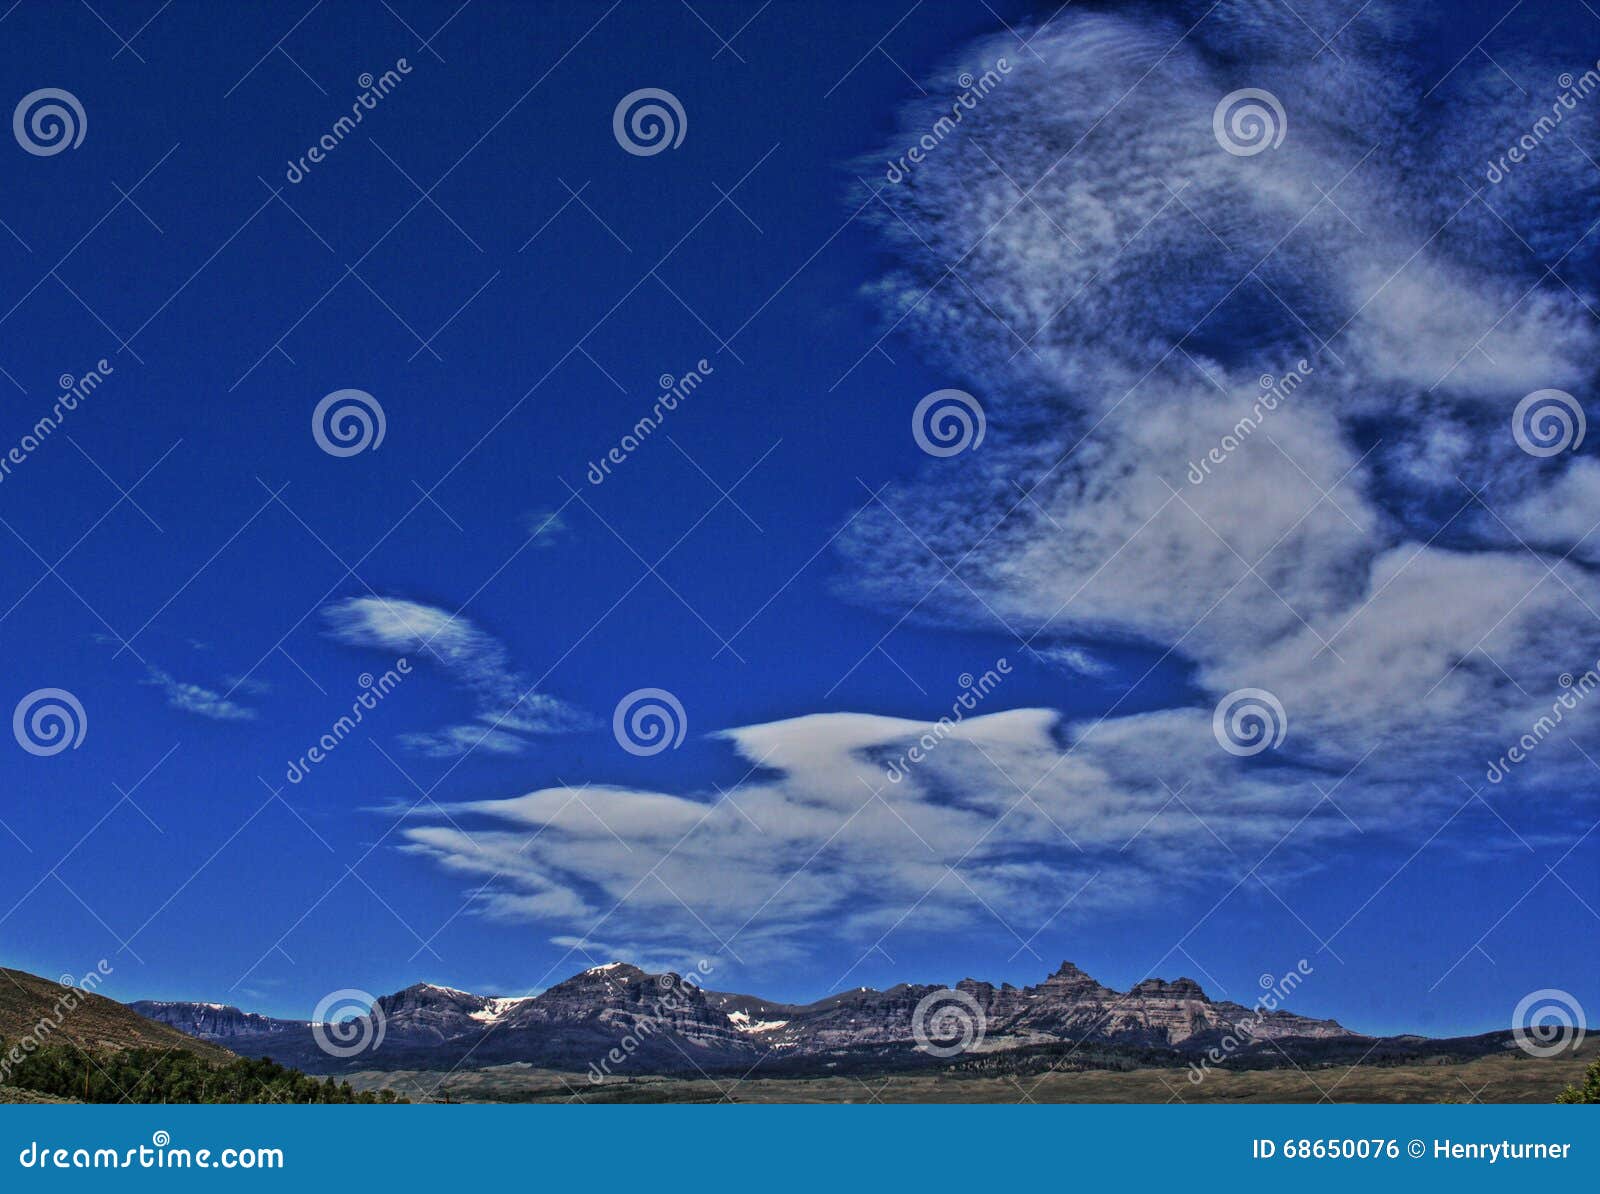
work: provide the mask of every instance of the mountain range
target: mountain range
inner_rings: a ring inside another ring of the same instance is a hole
[[[367,1022],[342,1026],[350,1038],[372,1043],[351,1057],[333,1056],[318,1043],[328,1033],[309,1021],[278,1019],[215,1003],[143,1001],[129,1005],[140,1015],[245,1056],[266,1057],[313,1072],[501,1065],[511,1063],[605,1075],[762,1070],[823,1071],[838,1066],[910,1067],[1035,1047],[1086,1046],[1198,1056],[1231,1036],[1245,1036],[1243,1052],[1257,1052],[1299,1043],[1364,1040],[1335,1022],[1209,999],[1193,979],[1147,979],[1126,992],[1115,992],[1068,962],[1038,985],[1020,988],[965,979],[952,988],[904,983],[883,991],[862,987],[801,1005],[712,990],[673,972],[651,973],[626,963],[613,962],[583,971],[537,995],[517,998],[476,994],[422,982],[376,1000]]]

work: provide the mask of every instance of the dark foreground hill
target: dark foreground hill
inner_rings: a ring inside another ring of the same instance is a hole
[[[175,1030],[172,1026],[144,1017],[126,1005],[75,986],[68,986],[18,970],[0,968],[0,1035],[9,1049],[25,1039],[33,1039],[37,1048],[55,1044],[76,1046],[94,1052],[132,1048],[184,1050],[211,1061],[226,1061],[235,1056],[226,1048]]]
[[[0,1103],[81,1102],[110,1103],[316,1103],[393,1102],[395,1096],[386,1091],[356,1091],[330,1078],[319,1080],[266,1059],[244,1058],[221,1046],[144,1017],[123,1004],[75,986],[57,983],[25,972],[0,968]]]

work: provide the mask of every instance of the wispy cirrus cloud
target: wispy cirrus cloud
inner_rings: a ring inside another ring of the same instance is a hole
[[[195,683],[178,680],[169,673],[152,665],[147,671],[144,683],[159,688],[164,694],[170,707],[214,720],[225,721],[255,720],[258,715],[256,710],[229,699],[220,692]]]
[[[439,730],[410,732],[399,735],[399,741],[407,748],[431,757],[450,758],[476,751],[494,755],[513,755],[522,753],[529,745],[523,738],[495,727],[491,720],[485,722],[449,726]]]
[[[513,667],[504,644],[459,613],[454,615],[441,608],[401,598],[352,597],[323,607],[321,612],[331,637],[348,645],[397,652],[437,666],[470,694],[476,707],[474,722],[401,736],[405,745],[432,756],[451,757],[478,750],[499,754],[519,754],[529,746],[523,735],[575,732],[592,728],[597,723],[585,712],[549,695],[533,691],[534,685]]]
[[[1042,645],[1035,648],[1036,654],[1045,661],[1070,672],[1093,678],[1111,674],[1114,670],[1110,664],[1092,652],[1082,647],[1073,645]]]
[[[548,549],[554,547],[571,533],[571,528],[561,511],[545,509],[526,512],[523,518],[524,527],[535,547]]]
[[[1447,80],[1404,47],[1428,39],[1433,16],[1409,6],[1325,1],[1291,12],[1279,4],[1141,4],[1066,10],[1033,36],[1010,76],[910,178],[884,190],[873,214],[895,262],[873,289],[892,322],[934,351],[986,404],[990,434],[980,453],[930,464],[842,535],[848,593],[897,613],[917,602],[941,622],[1000,629],[995,613],[1027,635],[1142,642],[1177,654],[1212,701],[1236,687],[1269,687],[1290,711],[1289,757],[1339,773],[1387,746],[1432,800],[1547,699],[1561,673],[1586,662],[1600,589],[1581,561],[1592,551],[1592,466],[1576,456],[1534,460],[1511,435],[1512,411],[1527,392],[1551,386],[1592,393],[1600,338],[1589,227],[1600,180],[1574,141],[1595,134],[1600,111],[1567,112],[1560,152],[1483,195],[1480,152],[1527,101],[1493,64],[1462,63]],[[1272,91],[1288,115],[1281,147],[1245,158],[1221,149],[1211,123],[1221,98],[1244,86]],[[1309,379],[1199,485],[1188,467],[1233,435],[1267,376],[1281,376],[1304,359]],[[1506,68],[1532,88],[1555,77],[1548,64],[1516,61]],[[1174,722],[1147,739],[1151,765],[1179,745]],[[908,538],[902,519],[961,572],[957,581]],[[1336,59],[1301,22],[1342,31]],[[980,61],[1015,46],[1004,36],[973,49]],[[927,122],[921,101],[907,106],[906,128]],[[1540,780],[1559,787],[1571,769],[1553,767]],[[960,259],[962,285],[944,269]]]

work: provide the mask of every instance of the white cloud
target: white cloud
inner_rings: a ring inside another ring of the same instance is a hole
[[[197,684],[178,680],[163,670],[152,666],[148,669],[145,683],[160,688],[171,707],[211,719],[224,721],[253,720],[258,716],[255,710],[228,699],[219,692]]]
[[[1071,645],[1055,645],[1035,647],[1036,654],[1050,663],[1069,671],[1093,678],[1107,675],[1113,670],[1110,664],[1085,648]]]
[[[1600,562],[1600,537],[1594,533],[1600,529],[1600,464],[1588,459],[1578,459],[1544,488],[1531,491],[1502,513],[1511,531],[1526,543],[1591,563]]]
[[[476,722],[402,736],[403,743],[434,756],[453,756],[480,749],[501,754],[520,753],[528,744],[518,736],[570,732],[591,728],[595,723],[586,713],[552,696],[532,691],[534,684],[512,667],[505,645],[462,615],[406,599],[369,596],[344,599],[321,609],[332,637],[350,645],[396,652],[438,666],[471,693],[477,707]]]
[[[1062,9],[1020,54],[1011,35],[970,46],[961,65],[1009,56],[1015,69],[916,170],[867,209],[894,256],[870,290],[895,328],[985,405],[989,436],[975,454],[925,463],[840,535],[846,596],[923,622],[1001,632],[994,614],[1038,640],[1147,642],[1188,665],[1203,695],[1193,705],[1075,725],[1037,708],[974,717],[899,784],[884,784],[883,762],[925,731],[919,723],[858,714],[825,714],[730,730],[725,737],[760,773],[725,795],[554,788],[456,809],[492,828],[412,827],[410,847],[489,884],[480,909],[637,947],[721,938],[757,955],[802,950],[822,937],[870,942],[886,930],[1032,932],[1053,918],[1167,898],[1192,880],[1241,872],[1293,829],[1267,866],[1303,872],[1350,824],[1428,837],[1481,769],[1559,693],[1557,675],[1591,665],[1600,589],[1586,567],[1554,558],[1584,536],[1600,487],[1590,465],[1534,460],[1515,446],[1508,419],[1522,395],[1546,386],[1593,394],[1600,335],[1576,267],[1565,285],[1543,274],[1585,231],[1593,189],[1575,148],[1552,140],[1507,189],[1471,199],[1478,154],[1503,138],[1502,100],[1515,93],[1489,64],[1460,63],[1428,111],[1419,107],[1418,67],[1397,48],[1423,34],[1407,6],[1368,4],[1356,20],[1336,3],[1125,4],[1110,12]],[[1224,692],[1269,688],[1287,710],[1288,738],[1267,760],[1238,760],[1212,740],[1211,707]],[[1246,159],[1222,152],[1210,125],[1219,98],[1246,85],[1273,90],[1290,116],[1283,147]],[[1197,485],[1187,470],[1235,431],[1262,389],[1305,359],[1310,376]],[[1550,749],[1516,779],[1566,801],[1583,757]],[[890,158],[948,109],[947,80],[907,107]],[[1305,26],[1340,30],[1338,54],[1324,53]],[[945,560],[960,560],[961,584],[905,530],[904,521]],[[1600,703],[1563,729],[1592,740]],[[1600,105],[1563,127],[1593,134]],[[1067,913],[1059,905],[1098,873]]]
[[[1413,66],[1398,49],[1422,29],[1404,7],[1374,3],[1341,34],[1339,61],[1317,51],[1300,19],[1343,27],[1338,4],[1165,7],[1130,2],[1111,13],[1061,12],[1016,60],[1015,71],[904,185],[885,187],[874,218],[899,256],[877,288],[893,321],[940,356],[986,406],[990,438],[970,459],[931,462],[841,536],[850,591],[898,615],[920,599],[926,620],[996,629],[992,609],[1025,634],[1148,642],[1190,664],[1208,702],[1237,687],[1268,687],[1288,708],[1292,733],[1278,758],[1349,768],[1375,748],[1385,774],[1413,780],[1412,805],[1444,800],[1502,734],[1551,698],[1558,674],[1587,667],[1600,590],[1585,567],[1556,561],[1600,519],[1594,466],[1532,459],[1515,445],[1509,421],[1517,400],[1538,387],[1593,393],[1600,330],[1577,268],[1569,291],[1505,227],[1561,258],[1588,229],[1570,145],[1550,146],[1551,172],[1523,171],[1514,187],[1471,199],[1473,156],[1501,136],[1508,83],[1465,62],[1444,88],[1447,126],[1418,114]],[[1289,114],[1283,147],[1247,159],[1221,151],[1210,127],[1216,102],[1242,85],[1271,89]],[[1311,375],[1197,485],[1186,475],[1253,406],[1258,374],[1279,377],[1304,357]],[[1210,734],[1206,717],[1141,736],[1148,768]],[[901,519],[959,569],[976,600],[905,532]],[[999,36],[969,55],[987,61],[1015,46]],[[923,126],[934,100],[908,105],[905,127]],[[1566,770],[1551,761],[1538,778],[1557,787]],[[961,260],[963,286],[941,276],[949,260]],[[1600,109],[1568,115],[1592,131]],[[1589,540],[1575,558],[1600,558]]]
[[[489,722],[482,724],[470,724],[450,726],[437,731],[412,732],[399,735],[399,741],[408,748],[432,757],[454,757],[476,750],[503,755],[522,753],[528,745],[523,739],[499,729]]]
[[[1270,843],[1318,802],[1307,773],[1290,770],[1267,778],[1237,775],[1228,754],[1200,746],[1189,712],[1120,719],[1113,731],[1089,741],[1049,709],[1017,709],[958,722],[898,783],[889,782],[885,764],[937,728],[928,723],[849,713],[811,715],[719,734],[759,774],[728,791],[679,795],[609,786],[540,789],[518,797],[452,805],[449,825],[410,825],[406,847],[472,879],[478,911],[491,917],[540,921],[566,940],[599,936],[623,954],[732,954],[746,962],[802,952],[826,939],[866,945],[904,922],[917,932],[983,925],[1018,944],[1046,925],[1176,892],[1195,881],[1240,869],[1233,853]],[[1143,755],[1148,741],[1172,744],[1175,752],[1154,772]],[[1315,841],[1324,822],[1316,820],[1305,840]],[[1068,912],[1061,905],[1082,887]]]
[[[553,548],[570,533],[571,529],[560,510],[535,510],[525,514],[523,522],[531,541],[538,548]]]

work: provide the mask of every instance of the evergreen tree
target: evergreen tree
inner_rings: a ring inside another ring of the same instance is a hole
[[[1593,1104],[1600,1103],[1600,1058],[1597,1058],[1587,1069],[1582,1086],[1568,1086],[1557,1098],[1557,1103],[1570,1104]]]

